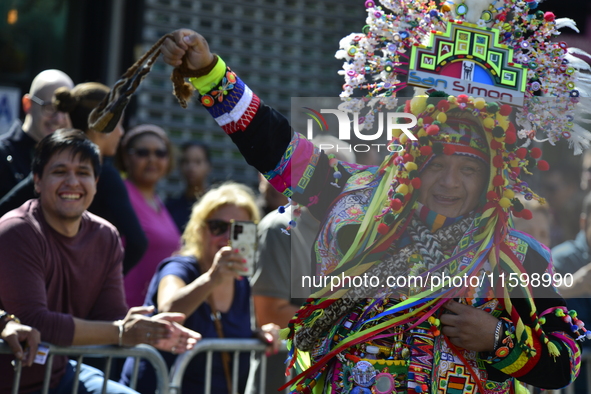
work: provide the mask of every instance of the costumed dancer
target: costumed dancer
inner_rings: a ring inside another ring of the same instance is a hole
[[[291,381],[293,393],[506,393],[523,391],[522,382],[549,389],[564,387],[578,375],[581,351],[576,341],[591,335],[552,288],[551,253],[537,241],[512,229],[511,216],[532,217],[515,196],[519,193],[545,203],[521,177],[535,170],[548,170],[539,148],[527,146],[543,129],[552,145],[560,138],[569,139],[576,154],[588,145],[588,136],[572,122],[581,90],[575,87],[580,63],[570,56],[566,44],[549,42],[558,27],[573,24],[537,10],[537,3],[496,0],[477,10],[478,2],[447,2],[439,8],[427,1],[366,1],[368,27],[342,40],[345,82],[341,109],[364,113],[362,127],[369,128],[384,111],[413,113],[418,122],[393,132],[393,144],[405,148],[388,156],[378,168],[341,162],[326,155],[293,129],[285,118],[262,102],[209,48],[204,38],[191,30],[178,30],[161,43],[165,61],[176,67],[172,76],[176,95],[184,107],[192,89],[182,79],[189,76],[202,104],[237,145],[249,164],[257,168],[277,189],[292,199],[295,208],[290,227],[297,225],[298,202],[323,222],[315,247],[318,274],[350,277],[373,276],[381,281],[372,288],[323,288],[305,303],[284,332],[291,344],[287,368],[296,367],[301,373]],[[414,282],[411,286],[385,282],[386,278],[468,278],[466,286]],[[398,76],[408,72],[408,82],[427,89],[426,94],[397,104],[394,94],[404,86]],[[107,122],[119,110],[115,101],[99,108],[94,120]],[[502,281],[513,274],[529,278],[513,287]],[[357,90],[365,92],[363,100],[349,98]],[[478,20],[465,19],[474,14]]]

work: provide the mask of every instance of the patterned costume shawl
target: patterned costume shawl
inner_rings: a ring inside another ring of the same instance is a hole
[[[401,239],[408,230],[413,218],[413,214],[417,208],[418,188],[408,194],[407,201],[386,233],[378,231],[379,222],[375,219],[383,216],[383,206],[389,202],[388,189],[400,170],[391,156],[386,158],[373,177],[364,172],[351,176],[341,195],[370,188],[371,196],[355,239],[332,273],[351,277],[371,272],[378,267],[391,244]],[[448,273],[460,276],[477,274],[485,262],[489,262],[494,277],[498,278],[500,273],[520,273],[526,271],[505,241],[508,234],[508,213],[498,204],[483,201],[471,221],[467,230],[463,233],[449,258],[422,271],[424,276],[436,274],[443,267],[456,267]],[[449,298],[471,296],[462,289],[439,286],[431,288],[424,288],[405,300],[375,316],[374,320],[380,319],[381,323],[367,328],[362,327],[356,332],[351,334],[299,376],[294,381],[313,376],[321,367],[343,350],[365,341],[395,326],[408,323],[415,326],[423,322]],[[309,298],[289,324],[288,338],[296,345],[291,348],[288,367],[294,366],[301,341],[307,351],[313,338],[297,341],[311,331],[321,332],[313,328],[317,321],[321,322],[327,308],[338,299],[346,296],[351,290],[342,288],[332,293],[329,288],[324,288]],[[501,295],[497,295],[513,323],[519,342],[530,347],[529,352],[536,351],[520,316],[514,309],[507,289],[503,287]],[[547,347],[551,355],[559,355],[559,350],[546,337],[540,326],[533,299],[531,286],[521,288],[522,296],[529,300],[531,318],[534,323],[532,331]],[[492,170],[487,191],[494,189]],[[487,293],[496,284],[488,283],[489,287],[478,291]],[[370,180],[366,183],[355,182],[358,177]],[[344,308],[335,308],[340,312],[345,312]],[[326,330],[319,335],[327,335]],[[391,316],[390,320],[381,318]],[[321,236],[319,243],[324,242]]]

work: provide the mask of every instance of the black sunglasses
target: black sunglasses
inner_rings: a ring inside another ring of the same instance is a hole
[[[164,158],[168,156],[168,151],[165,149],[160,149],[152,150],[145,148],[140,148],[136,149],[132,148],[128,150],[130,154],[133,154],[141,158],[145,158],[149,157],[152,153],[158,158]]]
[[[52,116],[57,112],[57,108],[53,105],[51,100],[45,101],[33,95],[29,95],[30,99],[41,107],[42,113],[46,116]]]
[[[226,233],[231,223],[222,220],[212,219],[206,222],[209,230],[211,234],[215,236],[219,236]]]

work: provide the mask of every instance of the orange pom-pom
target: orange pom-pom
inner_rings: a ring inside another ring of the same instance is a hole
[[[397,211],[402,207],[402,202],[398,199],[394,199],[390,201],[390,207],[392,210]]]
[[[544,20],[547,22],[551,22],[555,20],[555,14],[551,12],[545,12],[544,15]]]
[[[436,107],[439,111],[446,112],[450,107],[450,103],[446,100],[442,100],[438,102]]]
[[[384,223],[380,223],[378,226],[377,230],[378,232],[379,233],[383,235],[383,234],[387,234],[389,230],[389,226],[388,226]]]
[[[426,129],[426,133],[431,136],[435,136],[438,134],[439,134],[440,129],[439,126],[435,125],[431,125]]]
[[[468,96],[464,94],[461,94],[457,96],[457,102],[460,103],[467,103],[469,99],[469,97]]]
[[[503,116],[508,116],[510,115],[512,111],[512,107],[510,105],[506,104],[505,104],[501,106],[499,110],[499,114]]]
[[[431,155],[432,151],[432,150],[431,146],[423,146],[419,149],[422,156],[427,156]]]
[[[447,145],[444,145],[443,153],[446,155],[453,155],[455,153],[455,149],[454,146],[446,144]]]
[[[515,132],[511,132],[507,131],[505,135],[505,143],[508,144],[513,144],[515,143],[517,139],[516,134]]]
[[[514,207],[512,210],[513,214],[513,216],[517,218],[521,218],[521,211],[517,211]]]
[[[539,170],[544,171],[548,171],[550,167],[549,166],[548,162],[544,160],[540,160],[537,162],[537,166]]]
[[[530,150],[530,156],[535,159],[541,158],[542,152],[540,148],[535,147]]]
[[[514,124],[511,122],[509,122],[508,125],[506,132],[507,133],[511,132],[516,133],[516,130]]]
[[[494,139],[490,142],[491,149],[496,150],[502,149],[502,143]]]
[[[488,201],[493,201],[499,199],[499,195],[494,191],[489,191],[486,195],[486,197]]]
[[[493,179],[493,185],[496,187],[503,186],[505,181],[503,177],[500,175],[496,175]]]
[[[501,155],[497,155],[493,157],[493,166],[497,168],[502,168],[504,165],[504,161],[502,156]]]

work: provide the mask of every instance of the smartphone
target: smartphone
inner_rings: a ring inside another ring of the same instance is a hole
[[[255,258],[255,254],[257,246],[257,223],[250,221],[237,221],[231,220],[230,239],[230,245],[233,249],[237,249],[240,254],[246,261],[246,266],[248,270],[240,274],[249,277],[254,274]]]

